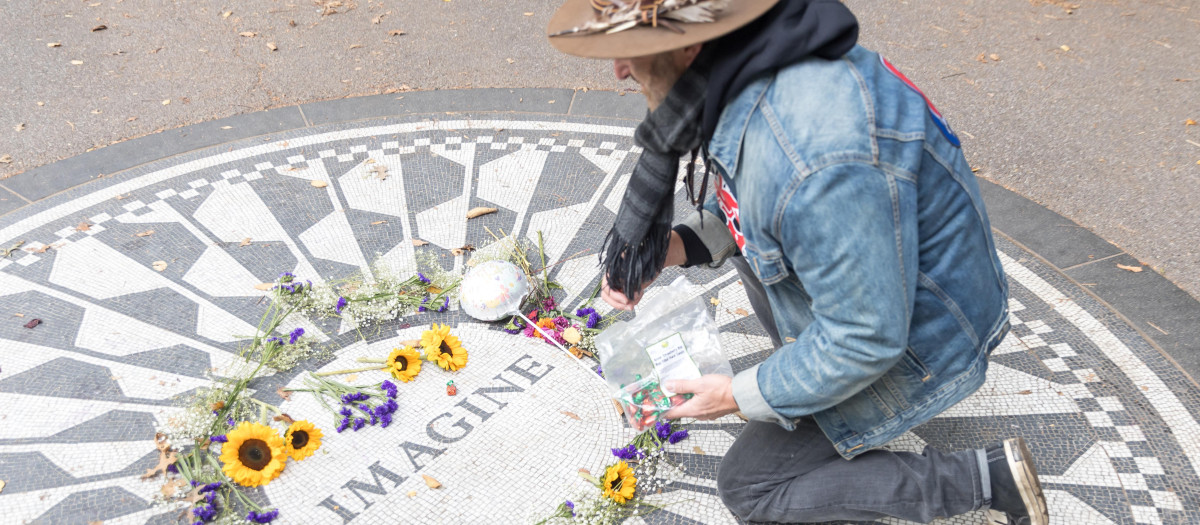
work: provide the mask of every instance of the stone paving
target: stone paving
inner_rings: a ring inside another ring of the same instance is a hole
[[[125,171],[0,216],[0,243],[27,242],[0,265],[0,482],[0,523],[176,523],[179,509],[156,501],[162,482],[139,479],[157,461],[153,434],[179,412],[183,399],[209,382],[205,374],[228,363],[267,306],[256,286],[287,270],[318,282],[347,276],[381,260],[403,273],[416,270],[418,252],[432,252],[444,269],[461,269],[470,255],[452,256],[449,249],[488,243],[489,229],[535,240],[540,231],[565,305],[582,303],[600,279],[593,255],[611,223],[637,154],[630,120],[510,113],[483,113],[368,120],[312,127],[190,152]],[[471,352],[471,364],[454,376],[461,396],[447,398],[440,376],[424,376],[401,389],[401,408],[393,428],[327,435],[323,450],[253,495],[280,508],[282,523],[528,523],[550,514],[559,502],[587,490],[576,470],[598,471],[633,433],[610,407],[599,379],[549,346],[451,312],[415,314],[360,335],[329,322],[298,321],[336,352],[255,384],[256,397],[325,426],[324,414],[305,395],[282,401],[274,392],[278,386],[299,384],[303,372],[347,368],[358,356],[379,355],[431,322],[451,323]],[[979,447],[1005,437],[1024,435],[1037,456],[1055,524],[1190,524],[1200,520],[1200,390],[1121,318],[1031,253],[1001,237],[998,244],[1011,287],[1012,333],[994,353],[986,384],[973,396],[890,445],[900,449]],[[738,418],[691,423],[691,438],[668,449],[682,476],[646,501],[662,506],[627,523],[734,523],[715,493],[716,466],[743,426]],[[718,300],[711,308],[735,371],[767,358],[771,350],[733,269],[667,271],[660,285],[686,274],[695,295]],[[461,219],[474,206],[494,206],[499,212],[469,221]],[[978,525],[984,518],[977,512],[939,522]],[[436,477],[444,488],[428,490],[418,473]],[[687,209],[681,186],[677,206]]]

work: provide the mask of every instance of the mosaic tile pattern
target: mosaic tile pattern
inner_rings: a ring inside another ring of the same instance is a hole
[[[535,240],[540,230],[566,305],[582,302],[599,280],[594,254],[613,218],[638,151],[627,123],[594,119],[550,120],[514,114],[503,120],[456,115],[447,120],[383,120],[302,130],[181,155],[49,199],[0,220],[0,247],[26,240],[0,267],[0,451],[0,523],[177,523],[178,509],[155,502],[162,482],[143,482],[138,476],[155,462],[153,436],[189,394],[208,383],[204,373],[225,368],[264,310],[263,293],[252,287],[286,270],[316,281],[345,277],[381,259],[402,272],[415,270],[417,251],[434,252],[445,269],[461,269],[469,256],[451,256],[452,247],[487,244],[490,228]],[[607,402],[599,379],[552,348],[451,312],[396,319],[360,339],[334,323],[291,320],[338,350],[332,359],[308,361],[295,371],[261,379],[256,396],[325,427],[324,413],[305,395],[284,402],[273,392],[278,385],[299,384],[302,372],[352,367],[358,356],[378,356],[431,321],[453,324],[471,352],[470,364],[454,377],[461,395],[445,397],[442,377],[431,371],[401,389],[401,414],[391,428],[329,435],[317,457],[290,465],[283,476],[252,496],[282,509],[282,523],[450,522],[455,523],[533,522],[585,488],[575,469],[599,469],[609,460],[608,450],[633,436]],[[999,245],[1011,285],[1012,333],[994,353],[987,382],[978,393],[888,446],[906,450],[976,448],[1006,437],[1024,435],[1038,458],[1055,524],[1183,524],[1200,522],[1200,392],[1114,315],[1020,249],[1000,239]],[[690,438],[668,449],[681,477],[646,500],[657,505],[628,523],[734,523],[716,493],[716,468],[743,426],[739,419],[692,423]],[[695,295],[719,300],[712,310],[736,371],[769,357],[771,344],[753,317],[735,272],[669,269],[661,284],[685,273]],[[500,212],[464,222],[465,211],[474,206],[495,206]],[[939,522],[977,525],[984,518],[977,512]],[[419,474],[430,474],[445,487],[427,490]],[[368,371],[358,381],[381,380]],[[688,208],[680,190],[677,209]],[[414,237],[431,244],[414,248]]]

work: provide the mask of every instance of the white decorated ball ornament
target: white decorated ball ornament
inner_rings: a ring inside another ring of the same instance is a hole
[[[532,289],[529,280],[517,266],[507,261],[494,260],[479,264],[466,273],[461,282],[459,298],[460,306],[471,317],[483,321],[494,321],[517,313],[522,302]]]

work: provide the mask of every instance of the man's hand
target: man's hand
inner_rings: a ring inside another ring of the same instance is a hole
[[[677,380],[668,382],[664,385],[667,390],[677,394],[692,393],[694,397],[684,403],[669,410],[663,417],[669,419],[676,419],[684,417],[690,417],[702,420],[711,420],[738,411],[738,407],[732,393],[732,377],[718,374],[709,374],[694,380]]]

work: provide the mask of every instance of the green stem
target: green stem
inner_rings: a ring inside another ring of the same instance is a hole
[[[325,372],[315,373],[312,375],[321,376],[327,376],[347,374],[367,371],[376,370],[384,370],[384,367],[366,367],[362,368],[350,369],[345,370],[329,371]]]
[[[357,362],[366,363],[386,363],[386,359],[364,357],[360,357],[356,359]]]

